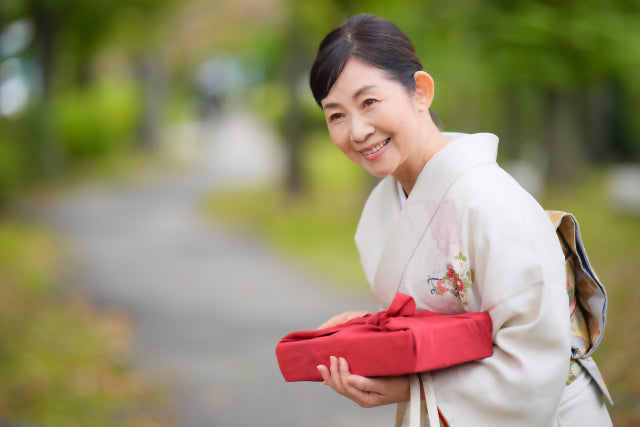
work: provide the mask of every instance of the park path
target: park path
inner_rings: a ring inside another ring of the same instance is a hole
[[[46,220],[61,232],[74,259],[74,275],[90,299],[100,305],[124,309],[133,321],[133,363],[136,368],[171,385],[170,394],[178,425],[188,427],[241,427],[257,425],[265,427],[388,426],[393,424],[394,408],[362,409],[318,383],[286,383],[279,372],[274,352],[277,341],[289,331],[312,328],[333,314],[353,308],[376,309],[373,300],[365,291],[361,296],[342,292],[283,259],[251,236],[226,230],[224,226],[202,217],[201,204],[203,193],[229,188],[245,179],[270,179],[279,169],[277,148],[264,129],[249,116],[237,112],[204,128],[188,127],[175,134],[176,144],[172,149],[184,158],[197,159],[191,166],[131,183],[79,188],[56,197],[46,210]]]

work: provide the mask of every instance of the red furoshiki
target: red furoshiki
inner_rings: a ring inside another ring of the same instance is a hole
[[[285,336],[275,348],[280,369],[286,381],[323,381],[316,367],[321,364],[329,366],[329,356],[343,357],[348,361],[351,373],[367,377],[400,375],[435,370],[490,356],[493,352],[492,341],[492,326],[490,316],[485,311],[452,315],[442,315],[425,310],[416,313],[415,301],[408,295],[397,293],[388,310],[353,319],[341,325],[319,330],[294,332]]]

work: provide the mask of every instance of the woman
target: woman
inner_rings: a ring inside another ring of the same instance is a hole
[[[571,357],[569,315],[564,257],[553,227],[540,205],[496,164],[498,138],[491,134],[463,134],[441,133],[431,117],[430,108],[434,95],[434,81],[422,68],[409,38],[392,23],[371,15],[357,15],[326,36],[320,47],[310,75],[311,89],[326,118],[331,140],[345,155],[376,177],[385,177],[373,191],[366,204],[355,236],[366,276],[381,308],[386,309],[397,291],[413,296],[418,308],[445,314],[479,311],[489,312],[493,323],[494,356],[431,373],[440,410],[451,426],[611,426],[601,391],[586,371],[567,381]],[[330,365],[317,367],[327,385],[364,407],[408,401],[410,376],[367,378],[350,374],[348,360],[332,357]],[[328,320],[321,328],[339,324],[367,312],[347,312]]]

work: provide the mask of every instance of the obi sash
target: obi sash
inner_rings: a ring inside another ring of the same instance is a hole
[[[567,383],[570,384],[584,369],[590,374],[608,401],[612,404],[612,399],[599,370],[595,362],[591,356],[601,342],[606,322],[607,298],[605,290],[589,262],[580,234],[578,222],[572,214],[559,211],[546,211],[555,228],[565,256],[567,283],[567,289],[570,307],[571,335],[571,365]]]

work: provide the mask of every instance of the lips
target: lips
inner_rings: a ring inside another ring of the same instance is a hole
[[[388,138],[383,141],[373,146],[368,148],[365,150],[361,151],[361,153],[365,159],[370,160],[374,160],[379,157],[383,154],[385,148],[389,142],[391,138]]]

